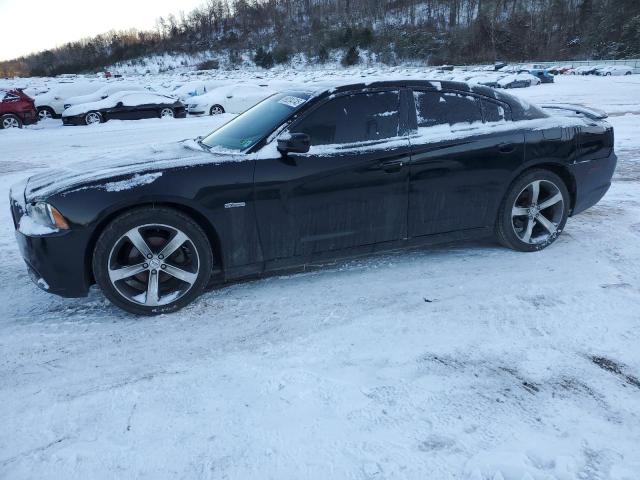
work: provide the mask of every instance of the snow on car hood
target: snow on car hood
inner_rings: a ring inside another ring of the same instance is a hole
[[[112,152],[107,156],[100,156],[90,160],[67,165],[63,168],[46,170],[29,178],[25,190],[26,202],[44,200],[52,195],[87,188],[101,188],[107,191],[116,192],[153,182],[159,178],[164,170],[203,164],[247,160],[248,156],[234,152],[205,152],[193,139],[180,142],[156,146],[144,146],[134,150],[128,149],[118,152]]]

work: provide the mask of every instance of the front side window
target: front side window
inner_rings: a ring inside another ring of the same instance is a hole
[[[451,92],[441,91],[429,91],[425,92],[417,91],[414,94],[418,127],[430,127],[440,125],[447,125],[466,124],[478,122],[482,122],[482,113],[479,101],[474,96]]]
[[[290,129],[290,133],[304,133],[310,136],[312,146],[323,145],[360,143],[391,138],[399,136],[399,91],[394,91],[346,95],[332,99],[311,112]]]
[[[240,151],[245,150],[253,146],[264,137],[272,132],[305,104],[311,95],[306,92],[286,92],[274,95],[261,102],[213,132],[202,140],[202,144],[210,148],[219,148]]]

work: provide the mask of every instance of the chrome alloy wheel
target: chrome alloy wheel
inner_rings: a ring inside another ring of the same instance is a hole
[[[210,115],[219,115],[225,113],[223,108],[219,105],[215,105],[211,107],[210,111]]]
[[[89,112],[85,117],[85,123],[88,125],[97,124],[101,122],[101,116],[99,113],[95,112]]]
[[[172,109],[170,108],[163,108],[160,113],[160,117],[163,118],[172,118],[174,117],[174,113]]]
[[[563,196],[560,190],[553,182],[546,180],[536,180],[527,185],[517,196],[512,209],[512,227],[517,236],[522,242],[530,244],[542,244],[558,233],[558,227],[562,221],[565,207]]]
[[[53,116],[50,110],[45,108],[39,110],[38,113],[39,120],[44,120],[51,119],[54,117]]]
[[[14,128],[18,128],[20,127],[20,123],[19,122],[16,118],[12,116],[8,116],[2,120],[2,125],[4,129]]]
[[[159,224],[149,224],[133,228],[120,237],[111,250],[109,255],[108,276],[115,290],[128,301],[147,306],[162,306],[176,301],[190,291],[198,277],[200,262],[195,245],[185,233],[175,227]]]

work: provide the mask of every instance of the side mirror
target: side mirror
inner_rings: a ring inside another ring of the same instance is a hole
[[[309,151],[311,144],[310,136],[304,133],[296,133],[286,134],[286,133],[277,138],[277,148],[282,154],[293,153],[306,153]]]

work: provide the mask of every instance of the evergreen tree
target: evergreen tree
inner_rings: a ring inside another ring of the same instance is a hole
[[[351,66],[357,64],[359,61],[359,52],[357,46],[351,46],[341,60],[341,64],[344,66]]]

